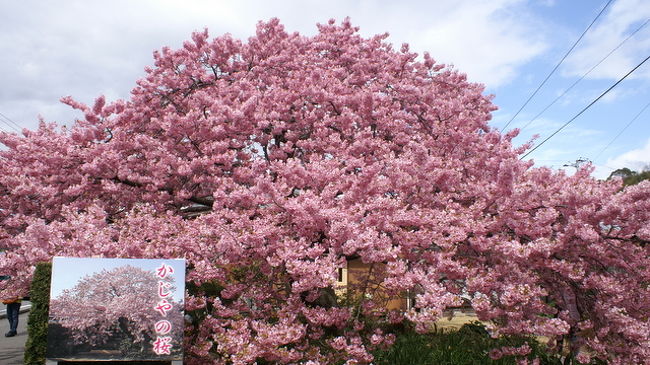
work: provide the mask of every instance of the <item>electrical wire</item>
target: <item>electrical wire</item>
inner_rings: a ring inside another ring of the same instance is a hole
[[[606,90],[599,96],[590,103],[568,121],[540,143],[521,157],[520,160],[524,158],[540,147],[563,129],[572,122],[576,119],[583,113],[608,93],[631,74],[646,62],[650,57],[649,55],[640,63],[631,70],[615,83]]]
[[[603,152],[609,148],[612,144],[629,126],[650,106],[650,102],[648,102],[630,121],[626,124],[624,128],[622,128],[616,136],[598,153],[594,159],[594,160],[598,159]]]
[[[575,86],[581,81],[590,73],[603,62],[612,54],[617,50],[628,40],[637,33],[649,23],[650,19],[647,19],[645,22],[621,42],[604,57],[599,61],[577,80],[565,90],[557,97],[520,129],[521,132],[525,129],[538,118],[547,110],[566,94]]]
[[[542,82],[507,123],[501,130],[502,133],[519,114],[524,108],[532,99],[542,87],[558,68],[568,56],[596,21],[611,3],[614,0],[609,0],[585,30],[575,42],[562,58],[555,66]]]
[[[4,118],[0,117],[0,122],[1,122],[8,127],[14,131],[18,131],[16,132],[20,133],[20,130],[8,123]],[[10,131],[3,128],[6,132],[8,132]]]
[[[6,125],[19,133],[21,132],[21,127],[10,118],[0,112],[0,121],[1,121]],[[10,122],[11,124],[7,123]]]

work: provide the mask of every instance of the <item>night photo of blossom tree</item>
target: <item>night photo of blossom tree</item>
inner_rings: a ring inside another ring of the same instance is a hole
[[[517,130],[502,133],[487,124],[495,107],[481,85],[469,82],[463,73],[434,61],[428,54],[418,56],[405,45],[394,49],[383,34],[365,39],[349,21],[321,23],[314,37],[286,32],[278,20],[259,23],[256,34],[244,42],[226,35],[210,39],[207,31],[197,32],[179,49],[164,48],[154,53],[154,62],[126,100],[108,102],[101,95],[91,107],[67,97],[62,101],[86,115],[69,129],[46,123],[21,135],[0,132],[0,210],[0,242],[6,251],[0,258],[0,272],[15,278],[0,285],[3,294],[25,294],[35,264],[57,256],[80,257],[185,258],[188,264],[184,356],[185,364],[370,364],[373,350],[392,345],[394,328],[401,324],[424,333],[450,307],[469,304],[495,336],[511,334],[544,336],[552,351],[567,351],[585,362],[596,358],[614,364],[644,364],[650,359],[650,181],[621,189],[621,179],[602,181],[592,178],[587,164],[571,176],[519,159],[533,145],[512,146]],[[350,260],[359,260],[372,271],[354,289],[361,294],[346,302],[335,296],[337,273]],[[387,308],[369,294],[371,290],[391,299],[411,295],[413,307],[406,311]]]

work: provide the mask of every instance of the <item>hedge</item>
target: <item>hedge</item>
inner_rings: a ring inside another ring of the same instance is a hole
[[[45,364],[47,337],[47,331],[50,293],[51,271],[51,263],[47,262],[37,264],[34,274],[30,290],[30,298],[32,305],[29,313],[28,322],[28,336],[25,347],[24,360],[24,364],[35,365]]]

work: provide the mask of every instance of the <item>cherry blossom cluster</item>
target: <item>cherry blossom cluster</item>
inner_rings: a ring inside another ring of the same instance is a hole
[[[259,24],[255,35],[243,42],[226,35],[211,39],[206,31],[198,32],[179,49],[164,48],[154,53],[154,62],[126,100],[107,102],[102,95],[91,107],[67,97],[62,101],[84,114],[70,129],[43,122],[38,129],[21,135],[1,133],[0,168],[0,270],[15,279],[0,286],[0,295],[27,291],[34,265],[55,255],[148,258],[185,258],[188,263],[187,283],[198,289],[186,295],[185,363],[193,364],[251,364],[260,359],[276,363],[329,364],[341,360],[359,364],[372,362],[371,350],[392,342],[388,328],[401,322],[426,332],[447,308],[470,304],[482,321],[489,322],[494,333],[546,336],[553,348],[618,364],[645,363],[650,359],[650,182],[622,189],[619,181],[599,181],[591,177],[589,165],[570,176],[519,159],[532,144],[512,145],[517,129],[503,134],[488,124],[495,107],[481,85],[469,82],[463,73],[410,51],[407,44],[395,50],[383,34],[364,39],[350,22],[319,24],[315,36],[288,33],[277,19]],[[349,286],[347,294],[337,293],[337,270],[355,258],[373,270]],[[387,309],[383,302],[408,296],[414,305],[408,312]],[[525,361],[525,348],[510,349]]]

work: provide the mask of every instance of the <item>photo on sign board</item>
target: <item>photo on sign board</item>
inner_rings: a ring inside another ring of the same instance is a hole
[[[153,259],[120,259],[55,257],[53,261],[48,330],[47,358],[55,360],[115,360],[119,361],[140,360],[182,360],[182,354],[185,260]]]

